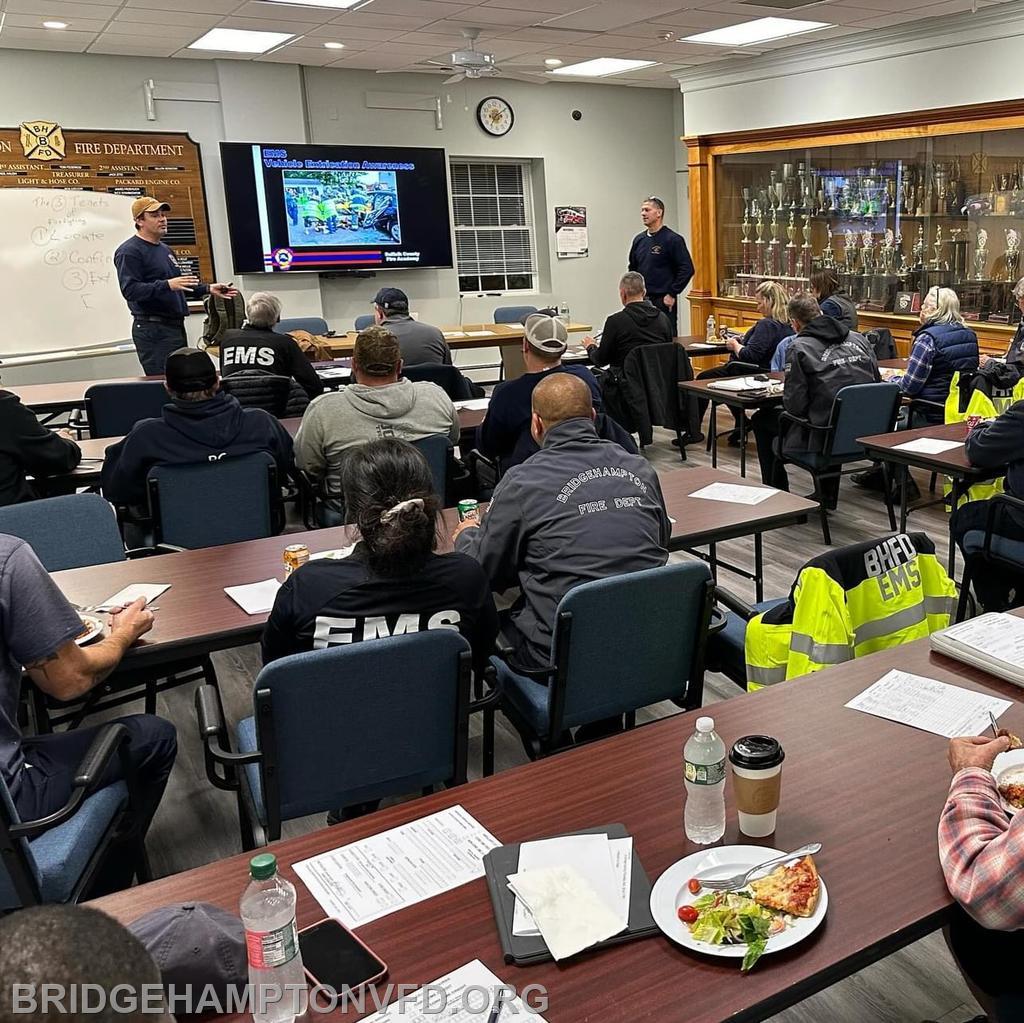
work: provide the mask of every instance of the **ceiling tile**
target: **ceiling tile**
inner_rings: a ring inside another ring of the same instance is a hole
[[[70,22],[75,18],[81,18],[108,21],[113,12],[111,7],[93,3],[83,4],[70,3],[63,0],[49,0],[43,5],[36,0],[8,0],[3,9],[9,14],[22,14],[36,17],[40,23],[44,19],[58,19]]]
[[[43,20],[49,20],[49,15],[8,13],[4,22],[4,29],[16,28],[41,28]],[[112,9],[107,17],[101,19],[80,17],[68,18],[69,29],[84,32],[99,32],[104,29],[113,13]],[[46,30],[52,32],[63,30]]]
[[[161,38],[140,40],[129,36],[104,33],[90,44],[86,52],[100,54],[115,54],[139,56],[170,57],[180,48],[180,42]]]
[[[330,20],[342,12],[335,8],[305,7],[289,4],[264,3],[253,0],[243,3],[236,0],[236,9],[230,12],[233,16],[284,22],[319,24]]]
[[[373,0],[370,9],[375,14],[408,16],[420,18],[425,22],[447,17],[461,11],[471,12],[473,7],[464,3],[460,6],[442,3],[437,0]]]
[[[174,0],[173,7],[175,12],[218,14],[224,15],[234,13],[240,4],[240,0]],[[168,11],[168,0],[125,0],[124,6],[128,8],[137,7]]]
[[[214,27],[220,22],[222,16],[198,13],[180,12],[171,13],[166,10],[155,10],[139,8],[124,8],[117,14],[115,21],[123,23],[135,23],[141,26],[158,26],[171,29],[178,29],[185,27],[198,30],[197,36],[204,30]]]

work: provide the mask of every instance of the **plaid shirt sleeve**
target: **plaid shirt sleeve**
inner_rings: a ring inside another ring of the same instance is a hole
[[[898,381],[902,392],[911,396],[917,395],[923,388],[930,374],[934,355],[934,342],[930,335],[926,333],[915,339],[910,355],[907,369],[905,373]]]
[[[955,774],[940,821],[938,833],[940,862],[949,891],[960,905],[980,924],[989,929],[1007,931],[1024,928],[1024,872],[1020,869],[1024,861],[1024,811],[1010,820],[1002,808],[993,776],[987,771],[977,768],[967,768]]]

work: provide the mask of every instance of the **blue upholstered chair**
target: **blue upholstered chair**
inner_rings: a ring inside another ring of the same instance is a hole
[[[685,709],[700,707],[703,693],[704,653],[713,604],[713,580],[705,563],[684,562],[581,584],[562,597],[557,610],[550,666],[538,671],[524,671],[498,658],[491,658],[497,673],[502,711],[521,735],[531,758],[553,752],[561,746],[567,729],[625,714],[627,727],[634,727],[636,710],[669,698]],[[609,623],[614,623],[615,641],[609,641]]]
[[[957,612],[957,621],[962,621],[966,617],[971,594],[971,584],[978,572],[984,570],[985,562],[991,562],[1014,569],[1024,577],[1024,542],[1000,534],[1000,524],[1004,516],[1014,515],[1018,521],[1024,521],[1024,501],[1007,494],[997,494],[988,500],[988,513],[985,530],[973,530],[966,533],[962,540],[965,563]]]
[[[163,382],[146,380],[115,383],[99,383],[91,385],[85,392],[86,414],[90,435],[95,438],[124,436],[140,420],[160,417],[164,406],[170,399]]]
[[[516,306],[496,307],[493,314],[493,322],[497,324],[520,324],[524,323],[527,317],[537,312],[537,307],[530,305],[520,305]]]
[[[314,316],[282,318],[274,328],[275,332],[285,334],[295,330],[302,330],[314,335],[324,335],[330,330],[325,318]]]
[[[435,491],[441,501],[442,507],[447,506],[447,482],[450,466],[454,457],[453,446],[447,437],[440,435],[431,435],[411,442],[425,457],[430,468]]]
[[[78,493],[32,501],[0,508],[0,532],[22,538],[29,544],[46,570],[52,572],[124,561],[126,553],[112,506],[97,494]],[[73,537],[68,531],[73,528]]]
[[[267,452],[255,452],[248,455],[211,462],[180,464],[161,464],[151,467],[147,478],[150,512],[156,543],[167,543],[190,549],[214,546],[271,536],[281,531],[284,525],[276,463]]]
[[[354,321],[354,330],[361,331],[375,324],[375,318],[373,314],[363,314],[356,317]]]
[[[464,401],[473,397],[469,382],[456,366],[439,364],[420,364],[411,366],[403,366],[402,376],[412,381],[425,381],[433,383],[442,388],[452,401]]]
[[[129,826],[134,798],[134,783],[127,760],[124,767],[128,779],[96,790],[95,785],[114,755],[122,755],[129,738],[125,725],[115,723],[104,726],[97,734],[76,771],[67,803],[55,812],[37,821],[21,821],[8,788],[0,775],[0,912],[34,905],[78,902],[102,863],[115,832]],[[151,879],[142,841],[138,841],[136,869],[140,881]]]
[[[819,504],[821,525],[825,544],[831,545],[827,502],[823,496],[821,482],[826,479],[837,479],[856,470],[856,463],[862,463],[870,457],[856,439],[894,431],[901,400],[900,387],[894,383],[869,383],[843,387],[835,397],[829,423],[821,427],[783,411],[781,422],[780,451],[785,439],[786,429],[795,424],[821,437],[821,450],[784,454],[784,461],[802,468],[811,474]],[[884,491],[890,526],[894,531],[896,527],[887,467],[883,461]]]
[[[202,686],[195,696],[200,733],[204,741],[208,777],[215,786],[238,791],[243,847],[279,839],[282,821],[430,787],[437,783],[455,785],[466,781],[471,654],[467,641],[455,630],[441,629],[294,654],[263,667],[253,685],[253,716],[241,720],[234,730],[238,753],[231,753],[217,691]]]

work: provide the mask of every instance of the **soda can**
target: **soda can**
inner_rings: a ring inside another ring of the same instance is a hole
[[[460,522],[468,520],[479,520],[478,502],[473,499],[465,499],[458,502],[457,507],[458,516]]]
[[[965,420],[968,428],[969,433],[983,421],[983,417],[979,415],[968,415]]]
[[[295,570],[310,560],[310,552],[308,547],[304,544],[293,544],[288,546],[284,549],[283,558],[286,578],[292,574]]]

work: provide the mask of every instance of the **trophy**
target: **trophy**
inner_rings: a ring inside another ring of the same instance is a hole
[[[934,257],[931,264],[931,269],[938,271],[943,269],[942,252],[944,246],[944,242],[942,236],[942,227],[940,223],[936,229],[936,237],[933,245],[934,251]]]
[[[918,233],[913,250],[913,266],[919,270],[924,268],[924,255],[926,246],[924,236],[924,225],[919,223]]]
[[[886,274],[892,274],[894,266],[894,241],[895,237],[892,229],[886,228],[880,254],[881,271]]]
[[[950,265],[956,280],[967,277],[967,241],[962,236],[964,232],[962,228],[954,228],[951,232],[951,244],[952,257]]]
[[[811,235],[810,233],[811,215],[809,211],[804,214],[803,218],[802,233],[803,243],[800,250],[800,273],[803,278],[809,278],[811,272],[812,258],[812,251],[810,239]]]
[[[983,228],[978,229],[976,241],[976,247],[973,260],[974,266],[974,274],[975,280],[980,281],[984,280],[987,261],[987,231]]]
[[[745,275],[751,273],[752,265],[752,243],[750,237],[750,231],[751,225],[749,217],[749,204],[744,204],[744,215],[742,225],[742,271]]]
[[[835,255],[832,246],[833,233],[829,225],[826,229],[827,239],[826,246],[821,255],[822,267],[835,269]]]
[[[773,208],[770,219],[771,237],[768,245],[766,275],[770,277],[777,277],[779,273],[779,253],[780,243],[777,211]]]
[[[764,231],[763,208],[757,205],[757,215],[755,225],[756,240],[754,248],[755,248],[754,274],[760,277],[764,272],[765,258],[764,249],[765,243],[763,237]]]
[[[844,256],[845,271],[851,273],[855,272],[857,263],[856,242],[856,236],[851,229],[846,229],[845,233]]]
[[[861,255],[862,269],[862,275],[866,277],[871,273],[875,265],[874,240],[873,234],[871,230],[864,230],[861,235],[862,243],[862,251]]]
[[[789,216],[789,221],[786,229],[787,235],[789,240],[785,251],[786,263],[786,276],[793,279],[796,275],[797,261],[797,247],[795,243],[796,230],[795,221],[795,212],[791,210]]]
[[[1006,271],[1006,280],[1010,282],[1017,282],[1020,263],[1020,236],[1018,231],[1014,229],[1009,229],[1005,231],[1006,243],[1005,261]]]

